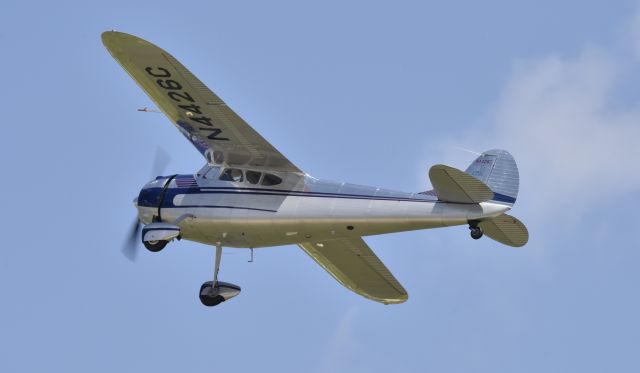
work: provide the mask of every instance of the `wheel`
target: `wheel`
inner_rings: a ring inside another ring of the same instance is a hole
[[[471,237],[476,240],[481,238],[483,236],[483,232],[481,228],[479,227],[473,227],[475,228],[470,228],[471,232],[470,233]]]
[[[225,301],[225,298],[212,288],[212,281],[208,281],[203,283],[200,289],[199,296],[201,303],[206,306],[211,307],[215,306]]]
[[[150,251],[153,252],[158,252],[162,250],[168,243],[168,241],[161,240],[159,241],[143,241],[144,246]]]

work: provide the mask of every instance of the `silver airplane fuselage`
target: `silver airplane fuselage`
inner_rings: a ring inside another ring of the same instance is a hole
[[[434,192],[408,193],[345,183],[320,180],[305,174],[234,168],[235,179],[223,178],[229,169],[207,165],[196,174],[159,177],[144,186],[135,202],[140,220],[146,224],[157,221],[179,225],[181,238],[207,244],[241,248],[256,248],[349,237],[358,237],[404,231],[461,225],[466,225],[470,221],[499,216],[509,210],[511,206],[497,202],[467,203],[452,203],[439,201]]]
[[[238,295],[242,289],[237,285],[217,280],[223,247],[252,248],[296,244],[341,284],[357,294],[384,304],[402,303],[408,299],[408,293],[361,237],[388,233],[469,224],[471,238],[478,239],[485,235],[500,243],[514,247],[524,246],[529,238],[527,228],[517,219],[504,213],[516,202],[519,186],[519,173],[514,158],[505,150],[493,149],[479,155],[465,171],[442,164],[433,165],[428,172],[434,190],[421,193],[407,193],[346,183],[319,180],[306,174],[257,132],[171,54],[146,40],[121,32],[109,31],[102,34],[102,41],[109,52],[204,158],[208,164],[195,174],[160,176],[145,185],[134,202],[138,212],[122,251],[130,260],[135,258],[137,238],[141,238],[145,248],[152,252],[158,252],[174,239],[185,239],[216,246],[212,280],[204,282],[199,289],[199,300],[206,306],[215,306]],[[158,152],[154,169],[159,171],[162,158]]]

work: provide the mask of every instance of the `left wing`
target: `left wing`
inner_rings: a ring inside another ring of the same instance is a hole
[[[308,242],[299,244],[302,249],[345,287],[369,299],[386,304],[405,302],[408,298],[407,292],[375,254],[359,236],[354,238],[344,238],[332,240]]]
[[[182,133],[205,157],[209,163],[265,168],[276,171],[302,172],[269,143],[169,53],[143,39],[121,32],[110,31],[102,34],[102,41],[111,54],[157,105]]]
[[[440,200],[448,202],[461,203],[478,203],[490,200],[494,194],[492,190],[484,183],[475,177],[455,168],[443,165],[433,165],[429,171],[429,177],[434,188],[435,193]]]

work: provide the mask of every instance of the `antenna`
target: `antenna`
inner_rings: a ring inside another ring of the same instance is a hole
[[[161,113],[160,111],[155,109],[151,109],[147,107],[145,107],[137,109],[137,111],[142,112],[146,112]]]
[[[474,154],[478,156],[481,156],[482,154],[475,151],[460,147],[456,146],[453,146],[453,148],[470,153]]]

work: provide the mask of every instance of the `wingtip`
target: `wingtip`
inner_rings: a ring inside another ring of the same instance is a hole
[[[405,295],[400,297],[392,299],[386,299],[381,302],[386,305],[395,304],[400,304],[406,302],[408,299],[408,295]]]
[[[110,31],[106,31],[101,34],[101,39],[104,46],[109,50],[110,50],[115,46],[115,42],[118,36],[118,34],[122,34],[120,32],[113,30],[108,30]]]
[[[112,50],[116,48],[125,46],[129,44],[133,44],[152,45],[147,41],[134,35],[114,30],[110,30],[108,31],[104,31],[101,35],[101,39],[103,43],[107,49]]]
[[[405,291],[396,296],[389,298],[370,297],[370,299],[377,301],[386,305],[393,304],[400,304],[406,302],[409,297],[407,292]]]
[[[113,29],[112,30],[108,30],[101,33],[101,38],[103,42],[110,40],[115,36],[121,33]]]

